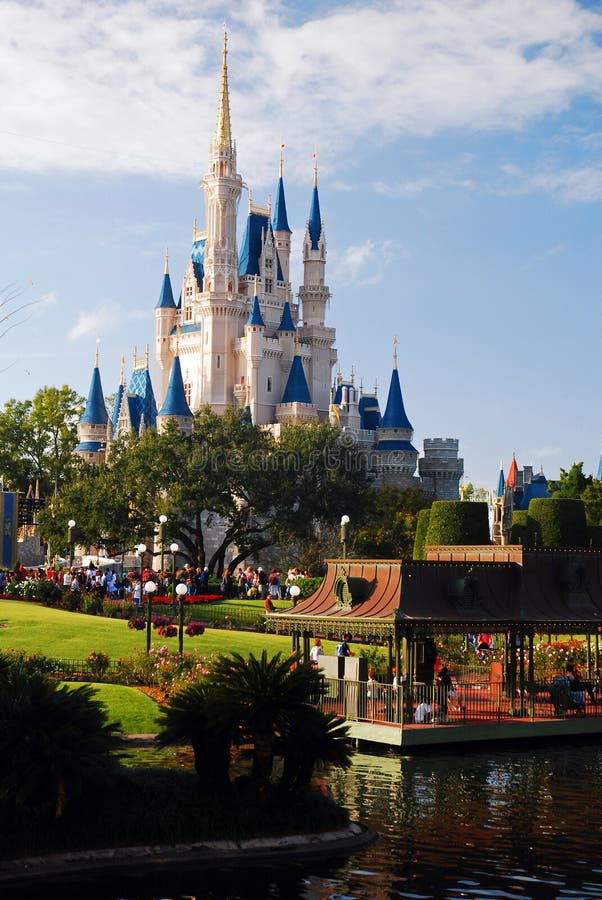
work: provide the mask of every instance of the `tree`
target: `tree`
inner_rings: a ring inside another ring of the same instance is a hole
[[[367,496],[364,525],[358,529],[354,550],[361,557],[392,559],[410,559],[412,555],[419,513],[431,506],[432,501],[419,488],[398,488],[386,486],[375,490],[371,490]]]
[[[26,491],[29,485],[38,481],[41,495],[46,496],[55,491],[69,478],[74,466],[73,452],[77,442],[77,423],[84,403],[76,392],[65,385],[60,388],[44,387],[39,390],[32,401],[8,400],[0,414],[0,459],[5,475],[5,487],[15,490]]]
[[[196,414],[192,435],[187,436],[171,421],[161,434],[151,428],[140,437],[130,433],[111,445],[107,465],[94,469],[79,462],[69,483],[64,484],[40,520],[43,535],[54,546],[64,546],[69,518],[77,521],[76,541],[83,545],[104,546],[110,554],[152,536],[160,513],[168,515],[168,541],[176,540],[184,558],[196,566],[208,565],[211,571],[222,571],[233,544],[238,554],[229,561],[231,566],[282,538],[314,536],[320,524],[339,520],[343,510],[359,515],[366,489],[363,474],[354,470],[350,449],[338,444],[331,426],[286,428],[286,442],[277,442],[270,432],[247,422],[242,412],[229,409],[219,416],[207,406]],[[210,557],[205,550],[205,534],[219,523],[222,539]]]
[[[193,744],[202,784],[210,791],[209,775],[216,760],[209,760],[215,735],[231,736],[234,743],[252,745],[252,781],[259,796],[264,796],[272,779],[275,755],[283,755],[284,761],[281,789],[288,791],[299,791],[307,784],[317,763],[327,762],[347,768],[350,763],[351,752],[346,742],[348,730],[346,725],[317,709],[315,705],[324,692],[323,678],[309,663],[301,663],[298,653],[286,658],[279,653],[270,659],[264,650],[259,659],[251,654],[247,660],[237,653],[214,660],[203,687],[187,686],[169,702],[163,717],[165,727],[158,738],[162,744],[172,743],[186,736]],[[221,743],[217,751],[220,784],[225,785],[224,755],[225,745]]]
[[[111,778],[119,765],[111,753],[117,746],[117,723],[109,722],[105,708],[94,697],[94,690],[89,686],[73,689],[50,679],[42,673],[28,671],[27,664],[0,658],[0,754],[11,763],[3,767],[0,773],[0,808],[6,814],[29,821],[33,817],[47,820],[62,816],[66,805],[84,792],[87,785]]]
[[[552,498],[557,499],[565,498],[568,499],[580,499],[585,489],[592,484],[593,480],[592,476],[585,476],[582,471],[583,467],[583,461],[573,464],[568,472],[561,468],[559,482],[552,482],[550,486],[551,490]]]
[[[591,483],[586,486],[581,496],[581,498],[584,503],[588,525],[602,525],[602,481],[592,479]]]
[[[430,513],[428,530],[425,539],[425,545],[489,544],[490,540],[488,516],[488,508],[487,503],[455,501],[434,501]]]

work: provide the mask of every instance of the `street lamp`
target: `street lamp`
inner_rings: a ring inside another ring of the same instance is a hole
[[[297,584],[293,584],[289,590],[289,594],[293,601],[293,606],[295,606],[297,602],[297,599],[301,592],[301,588]]]
[[[170,544],[170,551],[172,555],[172,573],[170,593],[172,608],[175,603],[175,576],[176,574],[175,557],[179,549],[179,545],[175,542]]]
[[[144,586],[144,590],[147,595],[148,608],[147,613],[146,644],[146,650],[147,654],[150,653],[151,645],[152,610],[152,596],[157,589],[157,585],[152,580],[148,580]]]
[[[341,518],[340,523],[341,527],[340,532],[340,536],[342,556],[343,559],[346,559],[346,550],[347,530],[347,526],[350,520],[349,516],[345,514]]]
[[[75,520],[71,519],[67,522],[68,526],[68,535],[69,557],[69,568],[71,569],[73,564],[74,548],[74,541],[73,530],[75,526]]]
[[[163,514],[159,516],[158,538],[160,545],[160,566],[161,578],[163,577],[164,561],[164,555],[165,525],[167,522],[167,516]]]
[[[184,598],[187,594],[187,588],[186,584],[178,583],[175,589],[178,596],[179,606],[179,654],[183,656],[184,619]]]

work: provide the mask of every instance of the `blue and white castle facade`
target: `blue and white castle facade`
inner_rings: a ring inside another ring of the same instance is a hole
[[[218,414],[230,407],[246,409],[254,423],[271,428],[277,436],[286,424],[329,420],[361,446],[376,485],[418,486],[436,499],[458,499],[463,468],[456,439],[426,438],[422,458],[412,443],[414,431],[405,411],[395,351],[392,374],[384,414],[375,393],[366,393],[350,379],[332,375],[337,361],[336,330],[325,321],[330,292],[326,282],[326,239],[319,201],[317,167],[314,162],[313,187],[303,243],[303,281],[294,297],[290,282],[291,231],[288,225],[281,157],[274,209],[249,202],[241,249],[237,246],[237,209],[244,182],[237,170],[236,145],[231,132],[226,41],[225,36],[215,135],[209,146],[209,166],[201,184],[205,196],[206,228],[201,230],[194,223],[192,248],[177,303],[171,285],[167,253],[161,290],[155,309],[154,355],[159,373],[153,382],[149,368],[149,352],[142,358],[134,356],[133,372],[127,387],[122,372],[113,410],[109,415],[104,400],[97,357],[86,407],[78,427],[79,443],[75,451],[89,462],[103,463],[113,439],[126,430],[161,429],[166,421],[174,418],[185,432],[191,432],[193,413],[207,403]]]

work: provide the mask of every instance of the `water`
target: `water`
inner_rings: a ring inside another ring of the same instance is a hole
[[[378,843],[347,859],[290,864],[285,869],[176,873],[154,876],[151,883],[121,881],[117,887],[101,886],[61,890],[61,896],[132,900],[193,897],[202,900],[298,900],[378,900],[435,898],[442,900],[602,900],[602,746],[556,746],[552,749],[523,749],[478,753],[449,753],[406,758],[390,752],[377,755],[358,754],[349,773],[333,773],[329,779],[336,796],[349,808],[353,818],[368,824],[382,834]]]

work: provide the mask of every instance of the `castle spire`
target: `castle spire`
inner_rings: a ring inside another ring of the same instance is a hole
[[[217,149],[232,151],[232,145],[228,81],[227,56],[227,33],[224,29],[223,53],[221,81],[220,96],[219,94],[215,145]]]
[[[313,178],[313,187],[311,204],[308,222],[308,229],[311,242],[311,249],[317,250],[322,230],[322,223],[320,209],[317,180],[317,153],[314,152],[313,157],[314,161]]]
[[[167,275],[169,274],[169,254],[168,247],[166,247],[165,250],[165,267],[164,274]]]

